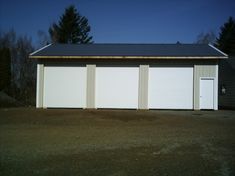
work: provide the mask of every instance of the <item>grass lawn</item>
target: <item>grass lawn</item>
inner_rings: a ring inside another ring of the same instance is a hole
[[[79,175],[124,176],[129,175],[133,176],[144,175],[142,176],[173,175],[185,176],[192,175],[220,175],[224,176],[235,175],[235,111],[150,111],[120,110],[87,110],[65,109],[48,109],[48,110],[29,108],[17,108],[3,109],[0,109],[0,175],[4,176],[9,175],[18,175],[22,176],[31,175]]]

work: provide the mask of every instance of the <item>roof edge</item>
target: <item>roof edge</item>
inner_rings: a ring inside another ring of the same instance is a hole
[[[210,47],[214,49],[228,58],[228,55],[217,48],[211,44],[208,44]]]
[[[46,48],[52,45],[51,43],[47,45],[29,54],[29,56],[31,56]]]
[[[36,59],[225,59],[229,57],[225,56],[34,56],[30,55],[29,58]]]

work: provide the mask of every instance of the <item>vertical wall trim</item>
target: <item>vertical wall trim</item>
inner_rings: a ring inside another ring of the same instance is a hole
[[[44,65],[42,64],[37,64],[37,82],[36,97],[36,108],[42,108],[43,106],[43,96],[44,80]]]
[[[138,109],[148,109],[148,87],[149,71],[149,65],[140,65],[139,68],[139,88]]]
[[[36,91],[36,108],[40,108],[40,104],[39,97],[40,97],[39,93],[40,83],[39,85],[40,81],[40,66],[41,65],[37,64],[37,79],[36,86],[37,84]]]
[[[218,110],[218,63],[215,67],[215,72],[214,87],[214,110]]]
[[[90,108],[91,109],[95,108],[95,85],[96,69],[96,65],[89,65],[85,66],[87,67],[87,95],[86,108]]]
[[[196,94],[198,86],[197,81],[197,65],[194,65],[194,69],[193,80],[194,78],[193,83],[193,109],[195,110],[199,110],[199,108],[197,108],[197,101],[196,103],[197,96],[196,98],[197,94],[197,92]]]

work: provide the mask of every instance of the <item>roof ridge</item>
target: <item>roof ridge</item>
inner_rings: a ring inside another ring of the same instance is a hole
[[[96,43],[80,44],[76,44],[60,43],[54,43],[51,45],[85,45],[83,46],[88,45],[180,45],[178,46],[183,45],[206,45],[208,44],[203,44],[187,43],[179,43],[181,44],[175,43]]]

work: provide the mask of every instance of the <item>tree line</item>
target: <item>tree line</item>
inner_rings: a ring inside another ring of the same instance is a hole
[[[28,59],[28,55],[34,50],[31,39],[26,36],[17,36],[15,32],[12,30],[8,32],[0,34],[0,55],[1,59],[0,63],[0,69],[1,81],[0,90],[5,92],[11,96],[26,104],[34,104],[35,100],[36,71],[36,61]]]
[[[231,56],[235,56],[235,20],[233,17],[229,17],[229,19],[221,26],[219,35],[217,38],[216,35],[213,31],[209,31],[208,33],[200,33],[197,37],[197,39],[196,43],[199,44],[209,44],[209,43],[213,45],[225,53]]]
[[[69,6],[61,17],[58,23],[55,23],[50,26],[48,31],[50,35],[50,39],[44,31],[38,31],[38,46],[34,46],[30,38],[26,36],[18,36],[14,30],[11,30],[7,32],[0,32],[0,90],[5,92],[12,97],[16,99],[22,103],[26,105],[35,105],[36,91],[36,61],[28,58],[29,54],[33,52],[37,48],[39,48],[49,43],[71,43],[82,44],[93,43],[92,38],[89,33],[91,29],[88,23],[88,19],[80,14],[74,6]]]
[[[88,44],[93,43],[93,39],[90,34],[91,28],[87,18],[79,13],[74,5],[67,7],[57,23],[53,23],[48,30],[50,37],[43,31],[38,31],[38,46],[34,46],[30,38],[26,36],[18,36],[13,29],[5,33],[1,32],[0,33],[0,91],[3,91],[26,105],[35,105],[36,91],[36,61],[28,58],[29,54],[37,48],[39,48],[49,43],[58,43],[81,44]],[[211,43],[220,49],[224,52],[230,55],[235,55],[235,21],[231,16],[227,21],[221,26],[219,35],[218,37],[212,32],[198,34],[196,43],[202,43],[206,44]]]

